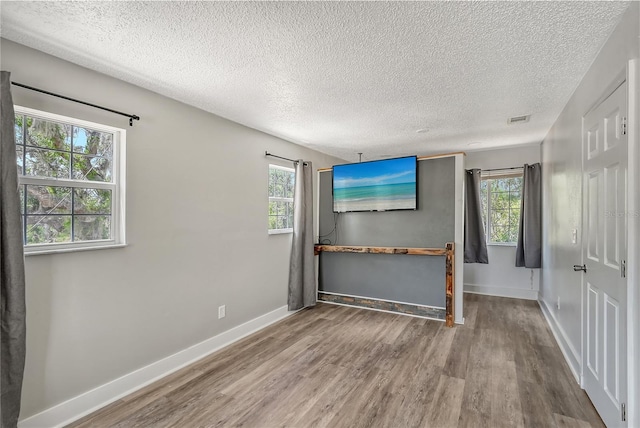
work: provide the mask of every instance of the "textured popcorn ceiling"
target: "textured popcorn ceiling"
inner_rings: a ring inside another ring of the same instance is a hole
[[[541,142],[628,5],[624,2],[153,2],[1,2],[1,36],[149,89],[254,128],[312,148],[350,160],[357,160],[357,152],[364,152],[363,160],[389,155],[422,154],[470,150]],[[532,114],[527,124],[506,125],[510,116]],[[126,106],[105,102],[126,111]],[[143,119],[146,112],[136,111]]]

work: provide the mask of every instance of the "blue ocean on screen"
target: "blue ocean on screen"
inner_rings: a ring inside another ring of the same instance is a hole
[[[340,202],[355,201],[360,201],[378,199],[390,200],[399,199],[408,199],[415,198],[416,188],[415,182],[411,183],[406,183],[392,184],[369,186],[334,189],[334,199]]]

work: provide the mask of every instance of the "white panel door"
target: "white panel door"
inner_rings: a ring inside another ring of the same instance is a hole
[[[626,236],[627,138],[625,129],[627,98],[627,83],[620,86],[607,98],[584,117],[583,128],[583,233],[582,253],[587,272],[583,274],[583,328],[584,336],[583,369],[585,389],[606,425],[610,427],[626,427],[623,415],[627,394],[626,301]]]

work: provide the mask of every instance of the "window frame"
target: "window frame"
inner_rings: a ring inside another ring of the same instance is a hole
[[[106,125],[43,111],[16,105],[14,105],[14,111],[16,115],[22,115],[65,124],[113,134],[113,150],[111,162],[112,182],[106,182],[68,178],[36,177],[24,175],[24,169],[22,174],[18,174],[18,186],[33,185],[110,190],[111,194],[111,237],[106,239],[76,242],[48,243],[23,245],[25,256],[32,255],[70,252],[123,247],[126,246],[125,210],[126,182],[126,130]],[[20,216],[26,221],[26,213]],[[26,135],[23,129],[24,139]]]
[[[483,221],[485,228],[485,238],[487,246],[492,246],[517,247],[517,237],[516,241],[504,242],[497,242],[491,241],[491,190],[490,181],[493,180],[515,178],[519,178],[523,180],[523,170],[516,170],[516,172],[490,173],[485,174],[481,172],[481,182],[487,181],[487,198],[486,209],[481,210],[485,216],[486,214],[486,221]],[[509,225],[511,226],[512,223],[510,218]],[[523,196],[521,191],[520,199]],[[519,218],[518,223],[519,225]]]
[[[268,169],[267,189],[268,199],[268,203],[281,201],[284,202],[291,202],[293,207],[294,197],[289,198],[276,196],[271,196],[269,193],[269,189],[270,175],[271,169],[277,169],[292,173],[293,173],[295,180],[295,168],[287,167],[275,164],[269,164]],[[291,228],[278,229],[271,229],[269,226],[269,214],[267,217],[267,227],[269,235],[293,233],[293,224]]]

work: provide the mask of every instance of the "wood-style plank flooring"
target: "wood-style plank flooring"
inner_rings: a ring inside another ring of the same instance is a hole
[[[465,325],[448,328],[442,322],[320,303],[315,308],[302,311],[69,425],[78,427],[399,427],[602,427],[602,423],[585,393],[577,385],[555,342],[536,302],[465,294]]]

